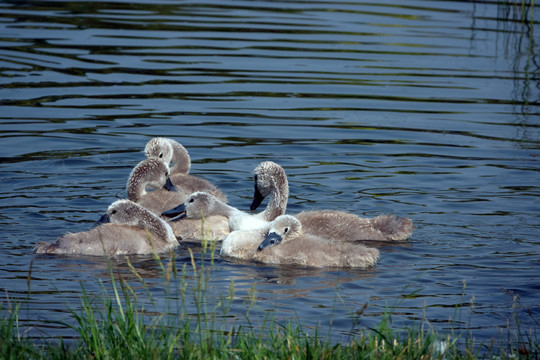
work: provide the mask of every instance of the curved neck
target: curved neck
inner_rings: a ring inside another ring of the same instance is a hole
[[[171,160],[170,168],[171,174],[188,174],[190,170],[191,164],[190,156],[187,151],[182,145],[175,141],[170,141],[170,146],[171,144],[173,154]]]
[[[140,176],[134,176],[133,171],[128,180],[127,185],[127,196],[129,200],[136,202],[144,195],[146,194],[146,184]]]
[[[165,221],[161,219],[149,212],[148,213],[140,217],[139,221],[139,225],[144,228],[156,234],[160,238],[165,239],[169,243],[177,241],[173,233],[172,229]]]
[[[276,186],[272,192],[271,192],[269,201],[264,211],[260,215],[264,220],[268,221],[272,221],[279,216],[285,214],[286,210],[289,193],[288,181],[285,176],[285,181],[282,182],[280,186]],[[275,181],[274,184],[275,187]]]

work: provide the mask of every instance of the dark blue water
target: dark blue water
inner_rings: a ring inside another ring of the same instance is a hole
[[[480,342],[517,329],[516,317],[522,330],[536,329],[540,318],[540,133],[540,74],[539,7],[480,2],[442,1],[359,2],[339,1],[223,1],[187,2],[153,1],[0,1],[0,207],[1,289],[6,299],[24,301],[19,321],[31,336],[74,336],[60,321],[74,322],[69,310],[80,307],[81,283],[89,293],[100,293],[99,279],[108,284],[108,263],[100,258],[36,257],[32,250],[35,243],[89,228],[112,201],[125,196],[125,182],[133,166],[143,158],[143,145],[154,136],[172,136],[188,149],[193,161],[192,172],[213,182],[227,194],[232,205],[247,211],[252,193],[251,172],[260,161],[273,160],[287,169],[291,188],[289,212],[313,209],[338,209],[366,216],[391,213],[412,218],[417,228],[409,243],[381,248],[381,261],[371,270],[282,268],[215,258],[206,296],[209,305],[227,295],[232,280],[235,291],[228,322],[244,323],[248,307],[254,325],[274,309],[278,321],[293,319],[311,329],[316,326],[338,341],[378,323],[388,307],[393,311],[392,322],[397,328],[426,322],[438,331],[470,335]],[[176,295],[164,292],[161,272],[152,258],[135,257],[130,260],[151,288],[156,309],[164,308]],[[176,252],[177,268],[191,264],[188,248]],[[122,259],[112,265],[129,276],[129,267]],[[139,301],[150,303],[147,292],[139,285]],[[195,299],[187,300],[188,314],[196,313]],[[201,259],[200,249],[193,249],[196,261]],[[361,316],[352,315],[368,303]]]

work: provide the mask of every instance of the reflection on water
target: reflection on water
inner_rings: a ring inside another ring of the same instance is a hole
[[[247,211],[252,193],[251,172],[261,160],[274,160],[286,168],[291,186],[288,212],[319,208],[340,209],[368,217],[389,212],[412,218],[417,228],[408,244],[381,247],[381,262],[370,270],[283,268],[216,258],[213,264],[204,260],[211,273],[206,300],[215,305],[234,284],[235,294],[230,310],[231,321],[245,322],[244,314],[254,296],[258,302],[250,309],[251,325],[263,320],[272,309],[278,319],[296,318],[309,329],[318,325],[338,341],[378,322],[388,307],[394,311],[393,323],[397,328],[426,320],[438,330],[468,332],[480,340],[495,336],[517,315],[524,330],[538,322],[539,194],[539,83],[538,7],[492,3],[406,1],[396,3],[266,1],[172,2],[0,1],[0,114],[1,248],[3,256],[0,275],[2,287],[13,300],[26,300],[20,319],[31,334],[70,337],[74,334],[60,322],[72,323],[69,310],[80,305],[81,284],[91,294],[101,293],[99,280],[110,285],[108,262],[103,259],[35,256],[32,249],[37,242],[52,240],[64,233],[86,230],[112,201],[125,195],[125,182],[133,166],[143,158],[143,145],[153,136],[171,136],[187,147],[193,160],[192,172],[217,184],[228,196],[232,205]],[[148,311],[160,312],[179,296],[165,292],[160,268],[151,257],[132,257],[132,269],[123,258],[114,262],[115,275],[130,280]],[[175,253],[176,269],[186,266],[186,282],[192,286],[190,251],[184,246]],[[188,314],[197,312],[193,299],[186,303]],[[194,260],[202,262],[203,252],[193,248]],[[139,281],[149,285],[151,297]]]
[[[540,59],[537,50],[539,44],[535,44],[534,25],[534,6],[529,3],[524,3],[519,6],[504,4],[498,5],[497,18],[497,30],[504,34],[501,42],[505,57],[511,61],[511,67],[513,71],[513,87],[512,98],[515,104],[513,110],[516,114],[515,125],[533,125],[538,123],[534,121],[538,114],[537,106],[539,100],[538,91],[540,76]],[[527,126],[517,128],[521,139],[534,141],[537,134],[528,131]]]

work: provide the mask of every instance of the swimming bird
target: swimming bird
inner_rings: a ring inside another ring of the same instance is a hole
[[[124,199],[116,201],[109,206],[106,212],[99,220],[97,226],[87,231],[76,233],[69,233],[60,237],[52,243],[39,243],[36,247],[36,253],[41,254],[95,255],[115,257],[120,255],[157,253],[167,251],[176,247],[178,243],[170,227],[166,222],[143,207],[129,200]]]
[[[251,260],[256,251],[258,244],[264,239],[264,235],[269,227],[269,223],[254,215],[249,214],[222,202],[213,195],[203,192],[196,192],[188,197],[186,202],[173,209],[163,213],[162,215],[171,218],[169,221],[172,225],[174,230],[175,223],[180,227],[195,228],[196,226],[190,225],[191,222],[202,221],[199,219],[204,218],[204,224],[216,238],[223,240],[220,252],[222,256],[228,256],[247,260]]]
[[[268,230],[270,223],[257,216],[246,213],[220,201],[213,195],[203,192],[196,192],[188,197],[186,202],[173,209],[162,214],[164,216],[171,217],[170,223],[173,224],[177,223],[181,225],[186,222],[204,218],[207,225],[213,226],[214,219],[219,219],[220,223],[224,218],[227,222],[227,228],[231,232],[225,235],[221,246],[220,255],[226,257],[232,257],[245,260],[252,260],[261,241]]]
[[[414,226],[410,219],[389,214],[381,215],[374,218],[366,218],[341,211],[333,210],[313,210],[302,212],[296,215],[302,224],[304,232],[318,234],[326,238],[341,241],[370,240],[389,241],[399,241],[406,240],[412,233]],[[270,161],[264,161],[254,169],[254,185],[255,189],[252,203],[250,209],[254,210],[261,204],[265,197],[270,196],[270,199],[264,211],[258,214],[268,221],[272,221],[279,216],[285,214],[289,192],[288,180],[284,169],[277,163]]]
[[[314,267],[343,267],[366,268],[374,265],[379,257],[379,251],[375,248],[371,248],[359,243],[337,242],[319,235],[303,233],[301,221],[290,215],[283,215],[278,217],[272,222],[265,238],[257,248],[257,253],[253,256],[253,260],[265,263],[295,265]]]
[[[253,215],[247,214],[240,211],[233,211],[228,215],[232,217],[230,223],[232,232],[223,240],[220,252],[221,256],[245,260],[252,260],[257,252],[257,247],[264,238],[270,226],[270,221],[274,220],[276,217],[285,213],[289,189],[284,169],[275,163],[270,161],[266,161],[261,163],[255,168],[254,173],[255,187],[254,198],[250,209],[254,211],[269,194],[271,197],[265,210],[257,214]]]
[[[192,241],[200,240],[204,238],[208,240],[223,240],[230,232],[230,219],[234,214],[241,217],[242,212],[231,206],[226,204],[218,199],[214,195],[204,192],[196,192],[187,197],[185,202],[169,210],[162,213],[162,217],[167,218],[173,229],[176,236],[181,236],[183,240]]]
[[[166,164],[170,166],[171,180],[178,190],[186,194],[186,197],[196,191],[204,191],[214,195],[221,201],[227,202],[227,197],[221,190],[206,180],[189,174],[191,167],[191,159],[186,149],[179,143],[172,139],[161,137],[152,138],[146,145],[144,150],[146,158],[158,158],[163,160]],[[176,204],[178,204],[186,200],[184,199]]]
[[[182,191],[177,191],[177,189],[172,183],[169,176],[170,172],[168,166],[161,159],[151,158],[140,162],[134,167],[129,176],[126,186],[128,199],[137,203],[158,215],[162,212],[183,201],[189,195]],[[154,191],[147,191],[147,188],[154,188]]]
[[[205,192],[195,192],[189,196],[185,202],[174,208],[161,214],[169,218],[173,221],[181,218],[196,219],[205,218],[207,222],[210,216],[219,216],[228,219],[228,222],[230,231],[241,230],[255,230],[268,224],[268,222],[255,215],[248,214],[221,201],[213,195]]]

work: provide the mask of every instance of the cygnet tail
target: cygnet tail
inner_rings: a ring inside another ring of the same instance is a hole
[[[56,253],[59,248],[58,244],[54,243],[40,242],[34,248],[37,254],[51,254]]]
[[[410,237],[414,228],[412,221],[408,218],[403,217],[399,217],[392,215],[381,215],[371,219],[372,227],[380,232],[383,237],[383,240],[396,241],[401,241],[405,240]]]

